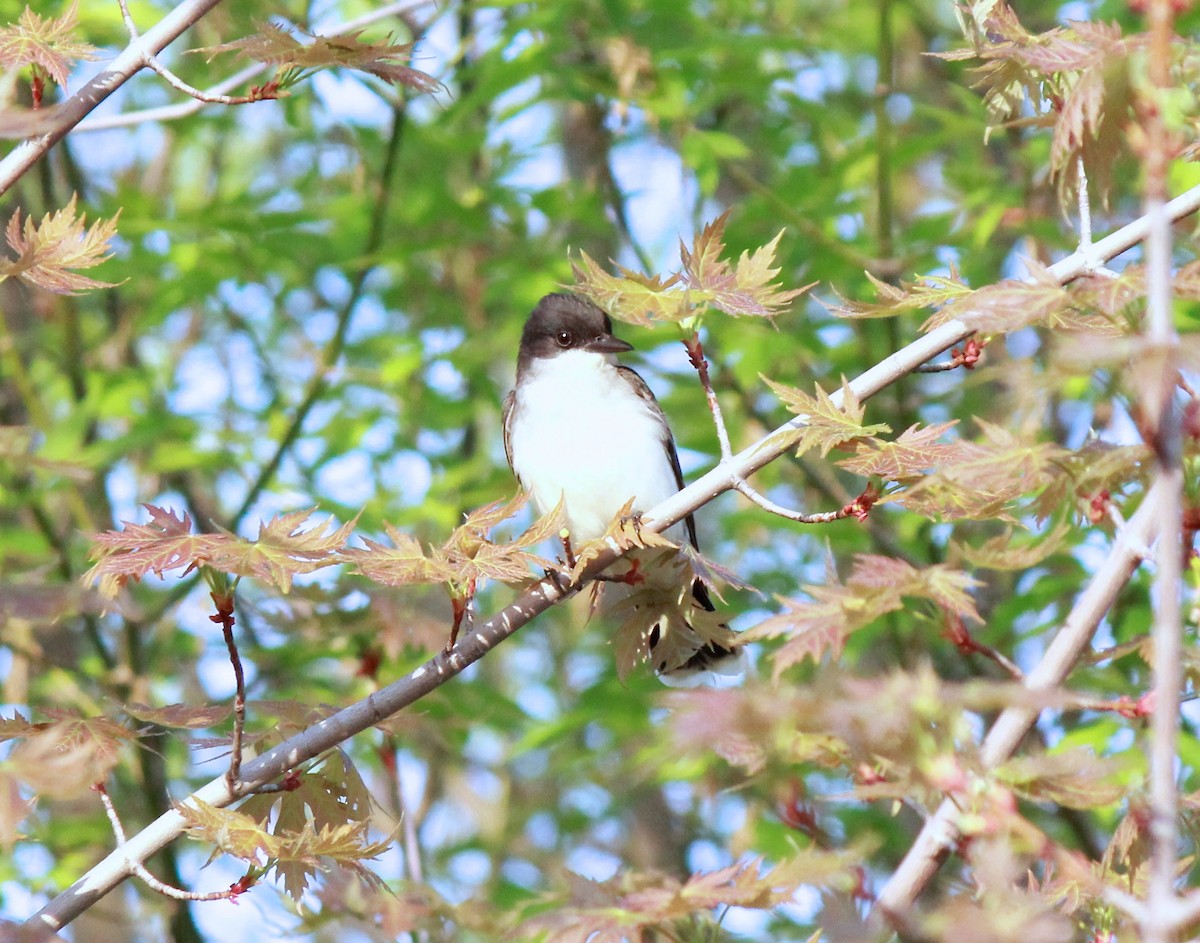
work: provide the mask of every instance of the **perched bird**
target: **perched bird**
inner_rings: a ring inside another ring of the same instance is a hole
[[[543,297],[525,324],[519,348],[516,382],[504,405],[504,440],[508,461],[539,515],[551,512],[562,500],[567,530],[576,544],[600,537],[631,498],[634,513],[649,510],[684,486],[675,442],[665,416],[646,382],[631,368],[616,364],[616,355],[634,348],[613,335],[610,318],[592,302],[572,294],[556,293]],[[668,599],[675,590],[675,606],[653,606],[656,621],[643,627],[650,661],[666,683],[680,685],[694,684],[704,673],[739,674],[743,667],[742,652],[697,631],[696,625],[717,623],[706,586],[691,577],[686,564],[676,553],[664,560],[662,550],[636,550],[631,553],[641,583]],[[677,544],[686,540],[698,549],[694,521],[691,515],[665,532]]]

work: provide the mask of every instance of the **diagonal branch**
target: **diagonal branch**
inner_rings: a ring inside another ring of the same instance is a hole
[[[1038,665],[1024,680],[1025,687],[1032,691],[1052,690],[1066,678],[1118,594],[1141,562],[1145,546],[1155,532],[1163,489],[1155,488],[1145,499],[1119,536],[1105,562],[1082,593]],[[878,909],[886,918],[903,923],[907,911],[933,876],[960,833],[956,824],[962,809],[951,799],[946,799],[923,827],[916,840],[877,898]],[[984,739],[981,756],[985,768],[995,767],[1010,757],[1038,717],[1035,709],[1010,707],[1003,711]]]
[[[133,126],[149,122],[173,120],[189,116],[204,109],[209,100],[217,100],[266,71],[270,66],[264,63],[255,63],[202,91],[200,97],[191,97],[183,102],[114,115],[92,117],[80,123],[74,130],[75,134]],[[338,24],[316,34],[325,37],[343,35],[392,16],[398,16],[429,4],[433,0],[401,0],[367,12],[361,16]]]
[[[158,54],[186,30],[214,8],[221,0],[184,0],[143,35],[129,43],[108,66],[76,92],[54,108],[43,133],[24,141],[0,161],[0,195],[5,192],[39,159],[89,113],[140,70],[148,65],[148,59]]]
[[[577,582],[562,589],[550,578],[541,581],[500,611],[465,634],[452,651],[442,651],[403,678],[340,711],[243,765],[236,792],[223,774],[197,790],[192,796],[218,807],[225,806],[392,715],[444,684],[537,616],[574,592],[618,558],[615,548],[603,551]],[[143,861],[181,835],[185,823],[179,811],[172,808],[108,856],[26,922],[33,939],[56,932],[119,885],[131,872],[130,861]],[[731,475],[746,477],[790,451],[790,442],[804,420],[796,417],[718,466],[647,513],[643,527],[660,532],[733,487]],[[860,401],[879,392],[926,361],[963,340],[974,331],[969,313],[945,324],[898,350],[851,382],[848,387]],[[1109,260],[1145,238],[1148,223],[1143,217],[1093,245],[1091,255],[1100,253]],[[1087,272],[1090,261],[1077,251],[1049,269],[1063,284]],[[1166,205],[1170,219],[1179,219],[1200,209],[1199,185]],[[1140,508],[1126,532],[1136,536],[1143,525]],[[1121,541],[1141,549],[1147,539]],[[1021,738],[1019,723],[1005,737]],[[833,398],[840,403],[840,390]]]

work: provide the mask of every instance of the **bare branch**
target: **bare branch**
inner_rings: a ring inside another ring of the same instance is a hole
[[[1176,938],[1174,916],[1179,848],[1179,800],[1175,769],[1179,728],[1179,701],[1183,680],[1180,590],[1182,583],[1183,484],[1181,412],[1176,401],[1179,343],[1172,316],[1171,227],[1166,205],[1170,142],[1161,104],[1172,86],[1171,66],[1174,35],[1172,0],[1152,0],[1147,9],[1150,40],[1148,63],[1150,87],[1140,107],[1146,136],[1145,171],[1146,181],[1145,212],[1150,227],[1146,249],[1147,286],[1146,357],[1156,358],[1159,369],[1143,371],[1143,387],[1138,393],[1155,459],[1154,486],[1157,492],[1158,549],[1154,599],[1155,618],[1153,631],[1154,707],[1151,726],[1149,801],[1151,845],[1145,914],[1139,921],[1142,939],[1148,943],[1169,943]]]
[[[618,553],[610,548],[600,554],[578,582],[560,588],[558,579],[547,577],[460,639],[454,650],[440,652],[411,673],[244,764],[236,794],[223,774],[196,791],[194,797],[221,808],[389,717],[448,681],[541,613],[574,592],[617,559]],[[130,861],[143,861],[174,840],[184,830],[184,817],[174,808],[147,826],[118,852],[113,852],[25,923],[32,938],[53,934],[94,904],[131,874]],[[1045,688],[1056,683],[1057,672],[1076,658],[1090,636],[1086,623],[1104,609],[1120,582],[1106,570],[1135,567],[1138,558],[1131,545],[1145,543],[1149,534],[1152,497],[1148,497],[1122,534],[1108,562],[1073,610],[1071,619],[1026,683]],[[659,533],[731,488],[730,471],[744,478],[788,452],[791,436],[804,420],[795,418],[719,465],[644,515],[643,527]],[[870,397],[931,358],[959,343],[975,331],[968,313],[961,319],[950,321],[895,352],[847,385],[860,401]],[[907,856],[903,881],[899,870],[880,901],[900,914],[933,873],[956,810],[942,807]],[[1010,710],[1000,717],[986,741],[984,757],[990,762],[1012,750],[1033,721],[1034,712]],[[1094,246],[1109,259],[1144,239],[1149,223],[1143,218],[1113,233]],[[1049,269],[1063,283],[1088,272],[1086,259],[1078,251]],[[1180,219],[1200,208],[1199,185],[1167,205],[1169,218]],[[840,403],[840,390],[831,397]]]
[[[732,457],[731,443],[718,398],[711,381],[707,362],[698,334],[693,334],[683,340],[691,364],[697,371],[716,429],[722,465],[726,467],[729,474],[731,487],[763,510],[786,519],[807,524],[821,524],[830,523],[851,516],[859,506],[858,502],[848,504],[837,511],[809,513],[793,510],[778,504],[756,490],[746,478],[736,473],[729,464]]]
[[[1060,630],[1033,671],[1024,680],[1024,686],[1032,691],[1052,690],[1064,680],[1088,644],[1101,620],[1141,561],[1140,549],[1154,533],[1160,490],[1156,489],[1147,496],[1125,530],[1120,533],[1106,560],[1076,602]],[[902,920],[919,894],[932,878],[945,855],[959,835],[956,824],[961,811],[953,799],[946,799],[924,826],[907,854],[879,894],[878,909],[889,921]],[[981,759],[985,768],[995,767],[1010,756],[1037,719],[1037,711],[1022,707],[1010,707],[1003,712],[989,731],[982,745]]]
[[[221,0],[184,0],[141,37],[131,42],[106,68],[54,109],[47,125],[40,134],[21,143],[0,161],[0,194],[6,192],[28,169],[96,107],[146,65],[148,58],[157,54],[217,5]]]
[[[165,883],[153,875],[140,860],[130,859],[128,863],[132,874],[156,892],[176,900],[194,902],[202,902],[226,899],[237,896],[240,892],[231,888],[223,891],[207,892],[189,892]],[[118,851],[126,845],[126,834],[114,805],[103,783],[97,783],[93,788],[100,796],[115,837]]]
[[[176,89],[203,103],[211,104],[238,105],[261,101],[265,98],[272,97],[260,93],[240,96],[233,96],[203,92],[187,83],[162,64],[155,55],[147,54],[145,64]],[[136,42],[140,35],[128,8],[127,0],[117,0],[131,41]]]
[[[267,70],[269,66],[263,63],[255,63],[204,90],[186,90],[190,99],[180,103],[109,116],[92,117],[80,123],[74,130],[75,134],[134,126],[145,123],[174,120],[198,113],[210,102],[222,102],[232,90],[241,87]],[[400,15],[430,4],[433,0],[402,0],[370,11],[362,16],[343,22],[335,27],[317,34],[319,36],[336,36],[355,31],[387,18]]]

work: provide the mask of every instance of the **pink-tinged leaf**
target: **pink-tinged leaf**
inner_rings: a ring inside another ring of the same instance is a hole
[[[969,591],[977,583],[966,574],[941,564],[918,568],[902,560],[874,555],[858,555],[846,583],[838,583],[834,577],[824,585],[806,585],[802,588],[810,600],[781,599],[784,611],[747,630],[740,637],[747,641],[784,635],[789,639],[774,655],[776,678],[786,668],[807,658],[818,661],[827,655],[838,658],[849,636],[887,613],[903,608],[905,597],[926,599],[965,618],[980,621]]]
[[[693,577],[698,580],[723,603],[726,601],[721,592],[721,586],[736,590],[748,590],[762,595],[760,591],[731,570],[706,557],[688,543],[680,547],[680,553],[687,562]]]
[[[784,291],[774,280],[780,272],[774,261],[782,231],[768,244],[752,252],[743,252],[735,264],[721,257],[724,251],[723,235],[728,216],[727,212],[703,228],[690,249],[684,243],[680,246],[682,270],[667,278],[640,275],[617,265],[618,275],[607,274],[587,253],[581,253],[581,262],[573,264],[579,292],[590,297],[614,318],[631,323],[644,325],[659,321],[680,322],[703,312],[706,307],[714,307],[733,316],[774,317],[785,306],[813,286]]]
[[[971,326],[984,334],[1010,333],[1028,326],[1035,325],[1051,328],[1071,329],[1080,325],[1081,313],[1074,297],[1045,267],[1032,262],[1027,262],[1028,280],[1005,280],[975,291],[952,306],[942,308],[928,319],[922,327],[923,331],[930,331],[956,318],[966,318]]]
[[[217,53],[234,52],[254,61],[275,66],[279,75],[294,70],[309,72],[339,67],[352,69],[374,75],[392,84],[401,84],[426,93],[434,92],[442,87],[441,83],[429,75],[408,65],[411,58],[412,44],[370,43],[361,41],[362,31],[333,36],[317,36],[297,29],[305,41],[299,40],[286,30],[274,23],[260,24],[255,34],[243,39],[191,51],[209,53],[209,62]]]
[[[97,59],[95,47],[74,38],[74,32],[77,25],[77,2],[73,1],[61,16],[54,18],[41,17],[27,5],[16,23],[0,26],[0,66],[9,71],[30,65],[40,68],[60,86],[65,88],[69,71],[75,61]]]
[[[864,477],[878,476],[888,481],[902,482],[919,477],[929,470],[938,466],[956,452],[952,443],[938,443],[938,439],[956,424],[955,420],[924,427],[913,425],[892,442],[875,438],[863,439],[854,443],[854,456],[837,461],[838,465]]]
[[[150,573],[162,576],[166,571],[206,566],[220,572],[259,579],[285,592],[291,589],[292,577],[340,562],[338,555],[353,529],[354,521],[331,530],[332,520],[307,530],[302,529],[311,516],[311,511],[292,512],[260,524],[258,540],[249,541],[230,534],[193,534],[190,516],[146,505],[152,520],[146,524],[125,523],[122,530],[104,532],[93,537],[92,558],[97,561],[84,578],[85,583],[98,582],[101,593],[111,596],[130,580],[138,580]]]
[[[154,708],[135,702],[125,706],[124,711],[136,720],[169,728],[200,729],[213,727],[225,720],[231,713],[231,705],[196,706],[183,704],[174,704],[159,708]]]
[[[9,247],[19,255],[16,259],[0,259],[0,278],[15,277],[29,284],[58,294],[70,294],[101,287],[112,287],[116,283],[105,282],[80,274],[78,270],[97,266],[112,257],[108,244],[115,234],[119,214],[108,220],[99,220],[87,227],[84,215],[76,216],[76,198],[74,194],[67,206],[53,213],[47,213],[37,225],[31,217],[26,217],[22,226],[20,211],[14,212],[6,228],[6,237]]]
[[[132,731],[106,718],[82,718],[58,711],[46,711],[54,720],[26,736],[12,751],[7,762],[8,771],[24,782],[38,794],[51,798],[70,799],[86,794],[95,783],[104,781],[119,761],[122,749],[135,739]]]
[[[839,304],[827,307],[834,316],[849,318],[869,318],[890,317],[946,305],[971,294],[971,288],[957,278],[934,275],[925,276],[913,282],[896,286],[883,281],[867,272],[867,276],[876,290],[878,300],[873,303],[852,301],[842,298]]]
[[[728,211],[702,229],[690,251],[681,244],[682,282],[687,289],[713,306],[733,316],[773,317],[785,306],[813,286],[784,291],[774,281],[781,269],[774,266],[775,253],[783,235],[782,231],[770,242],[751,253],[743,252],[735,266],[720,258],[724,251],[723,234],[729,215]]]
[[[477,581],[487,579],[508,583],[518,583],[530,579],[532,569],[550,566],[549,561],[527,549],[547,536],[561,513],[558,509],[511,543],[495,543],[491,533],[497,525],[513,517],[527,502],[523,494],[507,501],[497,501],[473,511],[440,547],[426,548],[415,538],[385,524],[385,529],[392,542],[392,547],[364,538],[366,549],[350,549],[340,552],[341,559],[352,564],[369,580],[392,586],[426,583],[446,583],[455,598],[469,598]]]
[[[14,844],[23,837],[21,830],[21,824],[32,812],[36,804],[36,799],[24,798],[17,778],[4,770],[0,770],[0,849],[7,854],[11,854]],[[0,940],[3,940],[3,932],[0,930]]]

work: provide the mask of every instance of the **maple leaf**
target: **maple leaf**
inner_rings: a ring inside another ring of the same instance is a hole
[[[373,581],[395,586],[417,583],[447,583],[453,598],[465,598],[473,594],[473,585],[479,579],[490,579],[510,583],[528,580],[532,568],[546,568],[553,564],[528,549],[562,529],[562,503],[548,515],[537,521],[512,543],[496,544],[490,534],[497,524],[514,516],[526,504],[527,496],[519,494],[511,500],[494,502],[473,511],[440,547],[425,548],[418,540],[385,524],[385,530],[393,544],[392,548],[364,537],[365,549],[347,549],[340,556],[355,565],[362,574]]]
[[[86,585],[98,581],[101,594],[111,597],[131,579],[139,579],[151,572],[161,576],[168,570],[184,569],[185,573],[196,567],[207,566],[216,571],[257,578],[285,592],[290,591],[293,575],[310,572],[339,562],[337,554],[350,535],[357,518],[330,532],[332,520],[306,531],[301,529],[311,516],[312,510],[287,513],[260,525],[258,540],[248,541],[231,534],[192,534],[192,520],[186,513],[177,516],[171,511],[145,504],[152,520],[142,525],[124,521],[123,529],[94,535],[91,556],[97,561],[83,578]]]
[[[1072,531],[1069,522],[1064,520],[1052,530],[1024,544],[1015,544],[1013,529],[1009,527],[977,548],[963,542],[951,541],[949,551],[952,558],[960,558],[978,568],[1011,571],[1024,571],[1036,566],[1059,549]]]
[[[66,11],[57,18],[41,17],[27,5],[15,24],[0,26],[0,66],[11,71],[30,64],[41,69],[61,87],[66,88],[68,73],[74,61],[98,59],[94,45],[74,39],[73,33],[77,25],[77,2],[73,0]]]
[[[935,275],[924,276],[913,282],[902,283],[898,286],[885,282],[866,272],[867,277],[876,289],[878,301],[872,303],[851,301],[839,296],[840,304],[826,306],[834,316],[849,318],[870,318],[889,317],[945,305],[971,294],[972,289],[958,278]]]
[[[837,461],[838,465],[864,477],[878,476],[888,481],[904,482],[921,476],[930,469],[938,466],[955,452],[954,444],[937,442],[944,433],[957,424],[957,419],[948,422],[922,427],[917,423],[910,427],[894,440],[888,441],[875,438],[863,438],[853,442],[854,456]]]
[[[76,197],[74,194],[67,206],[53,213],[47,213],[37,225],[31,216],[26,218],[22,226],[19,210],[12,215],[6,228],[6,237],[9,247],[19,255],[16,259],[0,259],[0,281],[11,276],[38,287],[60,294],[74,294],[85,290],[103,287],[113,287],[114,283],[100,281],[81,274],[77,270],[97,266],[112,256],[107,244],[115,234],[120,211],[111,219],[97,221],[87,228],[84,215],[76,216]]]
[[[843,385],[843,402],[839,407],[821,387],[817,385],[815,397],[796,388],[777,383],[765,377],[761,377],[789,410],[803,419],[805,423],[793,432],[798,455],[816,446],[823,457],[830,451],[854,440],[892,431],[886,424],[863,425],[864,408],[847,385]]]
[[[0,848],[10,855],[16,842],[23,837],[20,828],[21,823],[32,813],[36,805],[36,799],[22,795],[20,783],[10,772],[0,769]]]
[[[276,23],[259,24],[257,33],[242,39],[192,51],[209,53],[209,61],[221,52],[236,52],[251,60],[275,66],[280,74],[294,73],[280,84],[289,85],[319,70],[342,67],[372,74],[391,84],[401,84],[426,93],[442,88],[441,83],[426,73],[408,66],[413,44],[371,43],[361,41],[363,30],[334,36],[317,36],[298,29],[306,41],[302,42]]]
[[[942,307],[921,326],[927,332],[955,318],[961,318],[982,334],[1009,333],[1031,325],[1068,329],[1082,324],[1075,297],[1050,273],[1049,269],[1030,260],[1026,264],[1028,275],[1024,280],[1007,279],[972,292],[950,307]]]
[[[683,268],[680,274],[683,285],[715,307],[733,316],[773,317],[787,304],[813,286],[784,291],[772,283],[782,269],[773,266],[776,251],[783,234],[782,230],[770,242],[751,253],[743,251],[735,267],[720,257],[724,250],[723,236],[725,226],[731,211],[727,211],[703,228],[690,251],[681,241],[680,250]]]
[[[588,297],[618,321],[646,327],[658,321],[677,322],[690,317],[694,312],[694,304],[687,294],[673,289],[681,278],[677,273],[665,279],[658,276],[644,276],[614,262],[618,275],[609,274],[585,252],[580,251],[581,262],[571,264],[577,284],[575,290]]]
[[[390,524],[384,524],[384,530],[392,543],[390,547],[366,537],[361,538],[367,549],[350,548],[342,551],[342,557],[353,563],[362,574],[372,581],[391,586],[398,586],[413,583],[435,583],[444,582],[452,578],[454,570],[449,563],[436,554],[427,554],[420,541],[408,534],[401,532]]]
[[[1124,797],[1126,788],[1119,775],[1127,771],[1128,764],[1118,759],[1097,757],[1090,748],[1078,747],[1057,752],[1013,758],[990,773],[1022,796],[1037,801],[1049,801],[1068,808],[1089,809],[1113,805]]]
[[[934,54],[946,59],[982,58],[984,64],[976,69],[974,87],[982,90],[990,128],[1017,121],[1054,127],[1050,161],[1051,175],[1059,181],[1060,198],[1065,199],[1069,184],[1076,182],[1078,159],[1082,157],[1094,182],[1102,193],[1108,184],[1116,153],[1128,138],[1124,126],[1135,110],[1130,57],[1145,47],[1146,36],[1123,37],[1117,23],[1072,22],[1036,35],[1023,27],[1007,3],[989,3],[959,18],[974,48]]]
[[[729,616],[699,608],[694,604],[690,579],[682,578],[674,588],[645,585],[622,599],[611,611],[611,616],[624,620],[613,636],[614,655],[619,679],[624,681],[635,666],[652,654],[655,671],[668,672],[682,666],[705,644],[714,644],[724,648],[733,648],[739,637],[724,624]],[[668,568],[674,565],[669,559],[645,564],[648,568]],[[651,653],[648,636],[655,627],[658,631],[658,640]],[[675,558],[675,551],[668,551],[668,556]]]
[[[719,589],[723,586],[736,590],[748,590],[762,595],[760,591],[729,569],[705,556],[689,544],[685,544],[679,548],[679,553],[687,563],[693,577],[698,580],[723,603],[727,602]]]
[[[120,760],[121,750],[136,739],[133,731],[105,717],[83,718],[60,711],[47,711],[53,722],[39,725],[28,733],[9,755],[6,765],[10,773],[27,784],[37,794],[52,798],[75,798],[85,794],[95,783],[104,781]]]
[[[940,519],[1006,517],[1009,506],[1023,495],[1039,491],[1052,483],[1061,472],[1063,462],[1070,453],[1054,443],[1026,441],[1016,432],[977,420],[984,434],[981,442],[958,441],[943,454],[936,471],[914,482],[891,498],[916,513]]]
[[[641,275],[614,263],[618,275],[607,274],[587,253],[581,252],[581,263],[573,263],[577,291],[591,298],[615,319],[639,325],[647,325],[657,321],[682,322],[695,317],[709,305],[733,316],[775,317],[781,308],[813,286],[784,291],[773,281],[781,271],[773,262],[783,231],[770,242],[752,252],[743,252],[735,265],[720,257],[724,250],[723,233],[729,215],[728,211],[701,229],[690,250],[681,240],[680,249],[682,269],[666,278]]]
[[[336,554],[344,547],[358,521],[358,516],[334,529],[332,516],[323,524],[304,530],[314,509],[292,511],[260,523],[258,537],[252,541],[244,541],[228,535],[231,539],[220,544],[208,565],[223,571],[257,578],[286,592],[291,589],[292,579],[297,574],[309,573],[337,562]]]
[[[849,578],[843,584],[832,578],[827,584],[802,586],[810,601],[780,598],[785,611],[767,619],[740,635],[746,641],[786,635],[790,638],[774,655],[776,678],[786,668],[809,657],[818,662],[828,652],[836,659],[850,635],[885,614],[903,608],[903,597],[924,598],[965,618],[981,622],[968,591],[977,584],[969,575],[941,564],[918,568],[902,560],[875,555],[857,555]]]
[[[283,880],[285,892],[298,901],[312,876],[328,862],[348,868],[366,880],[374,880],[370,872],[358,866],[359,861],[376,858],[391,846],[394,834],[374,843],[368,840],[372,800],[360,775],[343,752],[335,749],[318,767],[305,771],[296,788],[280,793],[260,794],[247,799],[238,810],[219,809],[193,797],[178,808],[188,823],[190,836],[215,844],[214,858],[221,851],[258,864],[269,864]]]
[[[807,849],[767,869],[762,857],[740,862],[711,872],[691,874],[685,882],[664,874],[625,871],[605,882],[591,881],[571,874],[571,902],[526,920],[517,930],[522,934],[546,933],[546,943],[614,943],[643,938],[646,930],[673,921],[686,920],[722,907],[735,906],[766,910],[791,899],[801,885],[852,887],[862,850],[830,851]]]
[[[183,704],[174,704],[159,708],[154,708],[135,702],[124,706],[123,711],[137,720],[169,728],[198,729],[213,727],[225,720],[231,712],[230,704],[221,705],[199,706]]]

